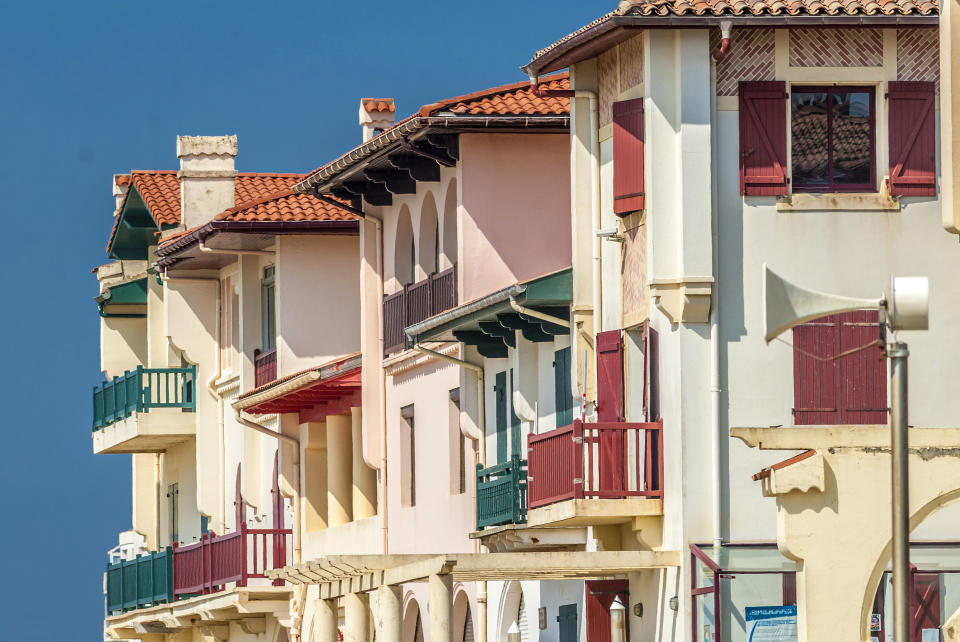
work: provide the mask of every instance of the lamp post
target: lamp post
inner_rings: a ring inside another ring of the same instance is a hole
[[[892,559],[894,615],[894,642],[909,642],[911,625],[909,588],[910,584],[909,517],[908,406],[907,394],[908,380],[907,360],[909,353],[906,343],[896,342],[889,346],[888,351],[891,366],[890,383],[891,478],[892,482]]]

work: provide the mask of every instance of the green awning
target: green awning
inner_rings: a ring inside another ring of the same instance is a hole
[[[519,330],[525,339],[536,342],[552,341],[554,336],[570,333],[567,327],[520,313],[511,306],[511,299],[519,305],[569,322],[572,297],[572,269],[568,268],[530,281],[519,283],[406,328],[406,332],[411,342],[436,341],[457,341],[476,346],[481,355],[491,358],[507,357],[507,347],[516,347],[515,331]]]
[[[130,317],[137,318],[146,316],[146,309],[139,310],[133,306],[145,306],[147,301],[147,276],[136,280],[125,282],[109,287],[95,298],[100,310],[100,315],[104,317]]]

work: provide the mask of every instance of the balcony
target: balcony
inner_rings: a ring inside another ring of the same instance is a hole
[[[275,347],[265,351],[257,350],[254,351],[254,387],[257,388],[269,384],[277,379],[277,351]]]
[[[662,423],[629,423],[613,422],[585,423],[577,420],[571,425],[541,434],[528,436],[528,460],[514,458],[509,463],[478,470],[477,491],[477,528],[510,524],[525,524],[529,526],[576,526],[624,523],[641,516],[662,515],[663,483],[663,438]]]
[[[108,617],[133,610],[171,603],[198,595],[210,594],[226,590],[231,582],[238,587],[247,587],[256,578],[264,586],[282,586],[283,580],[266,581],[266,571],[281,568],[291,562],[289,542],[292,531],[288,529],[250,529],[242,524],[240,530],[226,535],[204,534],[199,542],[184,546],[176,546],[144,556],[107,565],[106,582]]]
[[[167,549],[144,556],[138,555],[134,560],[124,560],[107,565],[106,576],[106,610],[108,615],[113,615],[139,608],[143,608],[173,602],[173,558],[172,549]]]
[[[405,328],[457,306],[457,287],[456,266],[440,272],[431,274],[425,279],[416,283],[406,285],[399,292],[385,296],[383,300],[384,356],[404,350],[408,345]]]
[[[93,440],[95,453],[127,453],[160,452],[172,445],[188,440],[195,435],[195,413],[196,408],[195,389],[196,367],[178,368],[144,368],[139,365],[135,371],[127,371],[124,375],[105,382],[93,389]]]

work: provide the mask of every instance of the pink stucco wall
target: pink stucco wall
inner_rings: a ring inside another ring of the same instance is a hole
[[[461,302],[470,301],[515,283],[571,266],[571,246],[569,154],[569,136],[565,134],[463,134],[460,139],[461,163],[461,236],[459,252],[461,271]]]

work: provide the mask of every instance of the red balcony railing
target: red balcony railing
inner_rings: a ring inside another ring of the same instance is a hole
[[[383,297],[383,315],[385,355],[405,349],[407,345],[405,328],[449,309],[457,306],[457,289],[456,266],[438,273],[432,273],[424,280],[404,286],[399,292]]]
[[[528,436],[528,506],[534,508],[570,499],[595,498],[607,499],[633,497],[663,498],[663,441],[662,422],[650,423],[630,423],[612,422],[584,423],[576,419],[571,425],[541,434]]]
[[[221,590],[226,583],[236,582],[238,586],[246,586],[250,578],[266,578],[265,571],[284,567],[288,562],[288,539],[293,531],[286,529],[250,529],[242,524],[240,530],[226,535],[204,534],[199,542],[184,546],[173,546],[173,590],[175,598],[187,595],[212,593]],[[282,580],[277,580],[273,584],[282,584]]]
[[[276,348],[264,351],[254,350],[254,367],[255,387],[259,387],[267,384],[277,379],[277,353]]]

